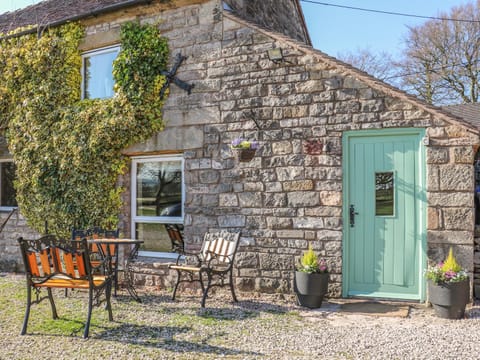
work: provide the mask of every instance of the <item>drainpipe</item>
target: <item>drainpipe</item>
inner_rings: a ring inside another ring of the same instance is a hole
[[[153,0],[130,0],[107,6],[103,8],[96,10],[91,11],[59,20],[55,21],[29,29],[13,34],[0,37],[0,41],[3,40],[19,37],[30,34],[37,33],[40,35],[46,28],[51,27],[56,27],[64,24],[68,22],[72,22],[80,20],[89,17],[93,17],[125,8],[134,6],[139,5],[150,5]]]

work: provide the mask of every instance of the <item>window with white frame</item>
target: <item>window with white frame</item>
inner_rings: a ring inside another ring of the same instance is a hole
[[[165,224],[177,224],[183,227],[184,181],[184,164],[183,157],[179,155],[171,156],[136,157],[132,159],[131,187],[132,191],[132,233],[138,239],[145,240],[140,250],[140,256],[173,256],[171,241],[166,231]]]
[[[113,70],[113,62],[116,58],[119,52],[120,48],[119,46],[113,46],[86,52],[82,54],[82,99],[108,98],[112,97],[114,93],[114,81],[112,72]]]
[[[13,184],[15,177],[15,164],[10,160],[0,160],[0,209],[10,209],[14,207],[17,207],[16,194]]]

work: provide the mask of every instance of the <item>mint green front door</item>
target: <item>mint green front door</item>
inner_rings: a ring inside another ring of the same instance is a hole
[[[424,172],[425,166],[422,139],[424,135],[423,129],[395,129],[348,132],[344,135],[345,162],[344,167],[345,190],[344,203],[344,296],[359,296],[413,300],[423,300],[424,289],[422,274],[425,260],[424,247],[425,228],[424,193]]]

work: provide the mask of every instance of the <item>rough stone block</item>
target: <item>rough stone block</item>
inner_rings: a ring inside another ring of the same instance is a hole
[[[443,210],[443,216],[445,229],[450,230],[464,230],[473,231],[474,223],[474,210],[471,208],[448,208]]]
[[[267,217],[267,224],[270,229],[291,229],[292,227],[292,220],[291,218],[277,217]]]
[[[243,193],[238,193],[239,206],[243,208],[252,207],[261,207],[262,205],[262,194],[257,192],[241,192]]]
[[[428,243],[447,244],[461,244],[470,245],[473,247],[474,240],[473,239],[473,232],[465,231],[454,231],[450,230],[446,231],[429,230],[427,233],[427,239]]]
[[[314,185],[312,180],[298,180],[296,181],[287,181],[282,184],[283,186],[283,190],[288,192],[295,191],[309,190],[313,190]]]
[[[272,145],[272,153],[275,155],[283,155],[292,153],[293,148],[292,147],[292,143],[288,141],[282,141],[280,142],[273,142]]]
[[[453,153],[452,157],[454,162],[458,164],[460,163],[469,164],[473,164],[475,155],[472,146],[462,146],[460,147],[454,147],[450,149],[451,153]]]
[[[318,192],[310,191],[300,191],[296,192],[291,192],[287,194],[288,205],[295,208],[301,207],[305,207],[316,206],[320,204],[320,198]]]
[[[282,238],[291,238],[295,239],[295,238],[299,239],[303,239],[304,237],[304,232],[300,230],[280,230],[276,232],[277,237]]]
[[[284,193],[265,193],[264,196],[263,203],[265,207],[285,207],[287,204],[287,195]]]
[[[443,165],[439,167],[440,187],[441,190],[472,190],[474,187],[474,172],[473,165],[466,165],[458,164],[452,165]]]
[[[286,270],[293,269],[294,263],[294,257],[286,255],[282,255],[272,253],[272,254],[259,254],[260,265],[263,270]]]
[[[249,252],[239,252],[236,257],[235,260],[237,269],[238,268],[257,268],[259,264],[259,260],[258,259],[257,254]]]
[[[452,192],[448,193],[436,192],[427,192],[427,201],[429,205],[433,207],[437,206],[442,207],[459,207],[463,206],[468,207],[473,207],[474,199],[473,191],[472,193],[464,192]]]
[[[278,181],[303,180],[304,176],[305,169],[304,168],[299,166],[294,166],[296,167],[290,166],[292,167],[280,167],[275,169]]]
[[[431,207],[429,207],[427,211],[427,229],[430,230],[436,230],[440,228],[439,210],[435,208]]]
[[[440,186],[439,171],[438,166],[433,165],[429,165],[427,168],[427,189],[430,191],[438,191],[440,190]]]
[[[321,204],[327,206],[342,206],[342,194],[341,192],[333,191],[320,191],[320,194]]]
[[[442,147],[438,147],[431,146],[427,147],[427,163],[430,164],[444,164],[449,162],[449,153],[448,148]]]
[[[218,223],[221,228],[242,227],[244,227],[246,222],[246,217],[242,215],[224,215],[218,217]]]
[[[297,229],[320,229],[324,227],[324,220],[323,218],[303,217],[297,217],[293,219],[293,227]]]

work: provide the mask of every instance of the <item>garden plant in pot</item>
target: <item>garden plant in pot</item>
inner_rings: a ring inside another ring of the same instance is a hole
[[[455,319],[464,318],[465,308],[469,301],[470,293],[470,283],[469,278],[466,272],[457,262],[453,254],[452,248],[450,248],[448,257],[445,261],[428,267],[426,271],[426,277],[428,281],[428,289],[429,299],[435,311],[436,315],[442,318]]]
[[[323,259],[319,260],[317,256],[310,245],[308,250],[303,255],[299,263],[296,268],[294,279],[294,288],[296,295],[298,304],[305,307],[312,308],[320,308],[324,297],[328,290],[328,286],[329,274],[327,265]]]
[[[235,138],[231,143],[230,147],[234,155],[238,160],[240,162],[248,162],[252,160],[255,155],[256,151],[258,148],[258,143],[255,141],[246,140],[242,138]]]

